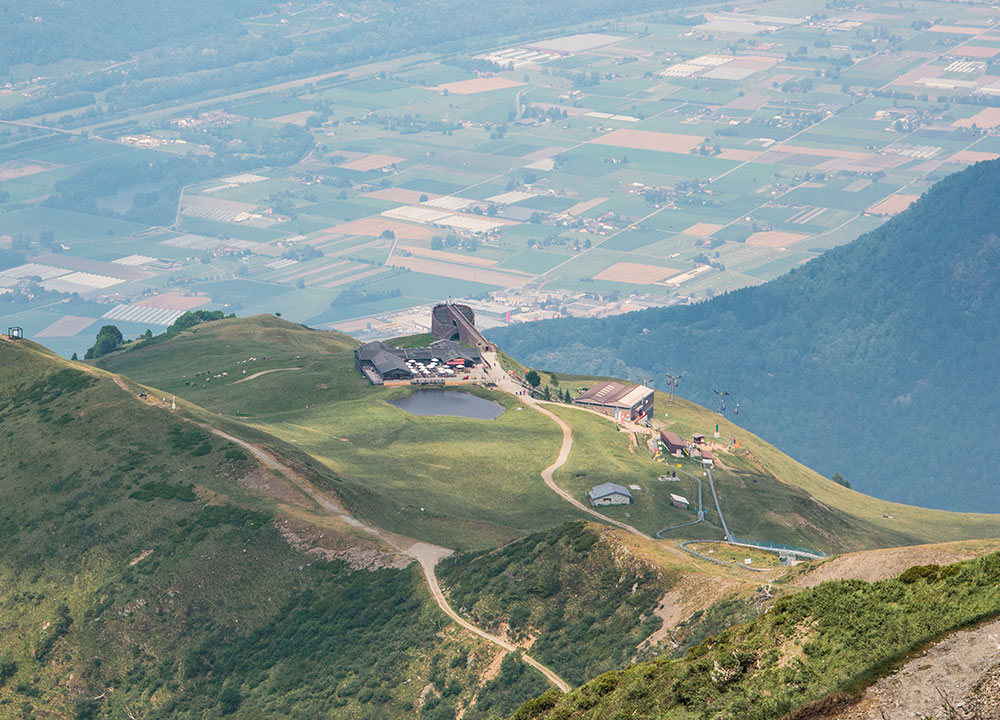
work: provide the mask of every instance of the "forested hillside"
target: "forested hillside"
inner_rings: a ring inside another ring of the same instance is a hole
[[[731,392],[729,409],[740,403],[738,422],[824,474],[841,473],[857,490],[889,499],[948,509],[1000,511],[1000,488],[994,478],[1000,431],[1000,391],[995,384],[997,361],[994,339],[1000,329],[1000,280],[996,271],[1000,263],[1000,161],[982,162],[937,184],[907,211],[850,244],[837,248],[767,284],[730,293],[696,305],[650,310],[599,320],[568,319],[493,330],[491,336],[517,358],[546,369],[653,378],[662,386],[664,373],[682,374],[680,394],[712,407],[715,388]]]

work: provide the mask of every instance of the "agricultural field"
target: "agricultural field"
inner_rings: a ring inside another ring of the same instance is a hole
[[[701,5],[544,32],[515,42],[438,55],[424,52],[354,69],[212,97],[134,108],[115,119],[23,114],[41,88],[23,78],[1,97],[0,110],[22,119],[0,123],[0,326],[19,326],[63,354],[85,351],[97,326],[116,323],[127,336],[161,330],[186,309],[219,309],[243,315],[270,312],[311,326],[343,330],[366,339],[425,331],[425,306],[448,297],[471,300],[484,327],[565,315],[592,316],[691,301],[772,279],[904,211],[934,181],[973,162],[1000,157],[1000,75],[993,65],[1000,48],[996,17],[977,6],[924,2],[859,10],[778,0],[767,4]],[[253,24],[299,38],[311,28],[341,27],[343,21],[315,9]]]

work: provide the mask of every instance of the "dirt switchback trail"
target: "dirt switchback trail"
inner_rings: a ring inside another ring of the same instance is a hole
[[[523,403],[549,418],[558,425],[562,433],[562,442],[556,460],[541,472],[541,476],[546,485],[563,499],[582,511],[598,519],[602,522],[618,527],[645,539],[651,539],[650,537],[633,526],[610,518],[585,505],[555,482],[554,473],[568,461],[573,444],[573,432],[569,424],[543,406],[541,402],[528,395],[519,395],[525,389],[503,370],[495,353],[486,353],[489,365],[488,374],[500,389],[519,398]]]
[[[563,434],[563,438],[559,453],[554,463],[543,470],[541,476],[547,486],[577,508],[597,518],[601,521],[618,527],[641,537],[648,539],[650,537],[633,526],[610,518],[585,505],[571,494],[556,483],[554,479],[554,472],[567,462],[573,445],[573,435],[571,427],[563,420],[537,402],[526,398],[525,402],[530,405],[536,410],[556,422]]]
[[[478,627],[462,617],[449,605],[436,576],[436,565],[442,559],[451,555],[453,550],[427,543],[415,541],[368,524],[351,515],[345,508],[322,493],[305,477],[274,455],[260,447],[216,428],[184,418],[221,438],[229,441],[248,451],[264,466],[278,472],[290,483],[306,494],[325,510],[346,524],[364,531],[376,537],[419,562],[432,595],[439,608],[458,625],[508,652],[519,651],[518,647]],[[565,693],[572,688],[553,671],[522,651],[521,660],[539,671],[554,685]],[[120,376],[114,375],[113,380],[123,390],[135,397],[135,393]],[[170,407],[150,396],[144,404],[165,408]]]
[[[414,542],[392,534],[358,520],[337,503],[326,497],[304,478],[269,453],[254,445],[215,428],[203,426],[207,430],[244,448],[250,452],[267,467],[278,470],[325,509],[336,515],[346,523],[375,535],[418,561],[421,566],[434,599],[442,611],[460,626],[509,652],[520,650],[516,646],[480,628],[463,618],[451,607],[439,585],[435,569],[438,562],[453,553],[450,549],[423,542]],[[522,654],[523,661],[540,672],[554,685],[564,692],[569,692],[570,686],[553,671],[528,655]]]
[[[421,547],[424,543],[419,543],[410,550],[421,564],[431,591],[442,610],[455,622],[464,628],[510,652],[518,651],[518,647],[477,627],[457,614],[448,604],[438,583],[434,569],[441,557],[436,555],[434,551],[443,549],[430,545],[426,551]],[[528,655],[522,653],[522,660],[539,671],[553,684],[564,692],[569,692],[570,686],[551,670]]]

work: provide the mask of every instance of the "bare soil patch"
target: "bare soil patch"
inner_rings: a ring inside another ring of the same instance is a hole
[[[211,302],[209,297],[183,295],[181,292],[172,291],[148,297],[138,301],[132,304],[145,307],[176,310],[189,310]]]
[[[24,162],[14,161],[0,164],[0,181],[12,180],[63,167],[62,165],[37,161]]]
[[[592,141],[593,144],[604,145],[627,148],[687,154],[703,142],[704,136],[696,136],[673,133],[640,130],[622,129],[610,133]]]
[[[981,28],[968,27],[960,26],[939,24],[928,28],[928,32],[932,32],[954,34],[978,35],[984,30]]]
[[[602,197],[598,197],[590,200],[580,202],[572,206],[565,211],[568,214],[576,216],[581,214],[607,201],[608,198]]]
[[[914,718],[937,720],[1000,720],[1000,709],[996,702],[1000,692],[1000,669],[997,664],[1000,644],[1000,619],[976,628],[955,632],[929,648],[926,652],[904,664],[898,671],[880,680],[866,690],[860,700],[854,704],[811,715],[809,720],[910,720]],[[945,710],[950,703],[952,712]]]
[[[723,225],[708,223],[697,223],[682,231],[683,234],[703,238],[711,236],[715,232],[723,228]]]
[[[980,128],[993,128],[1000,125],[1000,108],[993,107],[982,110],[971,117],[960,119],[952,123],[953,126],[967,128],[972,126],[973,124]],[[990,48],[999,53],[1000,49]]]
[[[828,580],[859,579],[871,582],[895,576],[913,566],[934,564],[943,565],[979,557],[997,549],[999,541],[964,541],[953,543],[900,547],[896,548],[848,553],[817,564],[794,584],[811,587]]]
[[[919,198],[919,196],[910,194],[895,194],[868,208],[867,212],[876,215],[895,215],[905,210],[914,202]]]
[[[973,164],[977,162],[992,160],[1000,158],[1000,154],[968,150],[957,152],[949,159],[952,162],[967,164]]]
[[[382,168],[396,163],[405,161],[405,158],[378,154],[369,154],[356,159],[350,160],[340,164],[339,167],[346,169],[361,171],[369,171]]]
[[[677,269],[627,262],[619,262],[603,270],[593,277],[597,279],[643,285],[655,283],[679,273]]]
[[[432,237],[435,233],[428,228],[396,221],[378,216],[373,216],[352,221],[330,228],[326,231],[344,235],[362,235],[374,237],[380,236],[382,232],[390,229],[398,239],[420,240]]]
[[[41,338],[54,337],[70,337],[74,336],[88,327],[97,321],[95,318],[69,315],[65,315],[37,333],[35,337]]]
[[[769,96],[759,93],[749,92],[740,97],[728,103],[723,107],[738,109],[756,110],[769,100]]]
[[[271,498],[281,502],[305,508],[311,507],[312,504],[304,494],[282,479],[258,464],[251,470],[237,479],[238,483],[251,492]]]
[[[961,55],[967,57],[982,58],[986,59],[994,57],[1000,52],[1000,48],[980,46],[970,45],[965,45],[953,51],[955,55]]]
[[[441,91],[446,90],[450,93],[461,95],[473,94],[521,86],[523,83],[501,78],[493,77],[495,78],[478,78],[453,82],[440,85],[431,88],[432,90]]]
[[[376,570],[386,568],[400,569],[412,563],[412,559],[400,553],[388,552],[374,543],[351,536],[338,533],[330,528],[310,523],[301,517],[285,517],[275,521],[278,531],[292,547],[301,552],[329,561],[342,560],[355,570]]]
[[[746,241],[749,244],[769,248],[783,247],[808,237],[808,235],[779,231],[763,231],[752,234]]]

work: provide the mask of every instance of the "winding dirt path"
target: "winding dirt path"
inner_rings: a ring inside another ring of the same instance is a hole
[[[434,569],[436,564],[441,558],[434,555],[434,551],[420,552],[419,548],[413,547],[411,551],[415,550],[419,553],[415,555],[423,568],[429,587],[439,606],[452,620],[465,629],[499,646],[509,652],[515,652],[521,649],[506,641],[479,628],[463,618],[454,611],[447,602],[437,580]],[[540,663],[530,656],[522,652],[522,660],[539,671],[554,685],[564,692],[569,692],[570,686],[550,669]],[[434,548],[437,546],[428,546]]]
[[[290,483],[306,494],[325,510],[346,524],[359,529],[380,539],[400,552],[413,558],[420,564],[433,598],[441,610],[459,626],[498,646],[506,652],[521,651],[521,659],[544,675],[547,680],[564,692],[569,692],[572,687],[553,671],[514,645],[482,629],[460,616],[449,604],[436,577],[436,564],[454,552],[447,548],[403,537],[366,523],[351,515],[342,505],[332,500],[319,490],[305,477],[274,455],[260,447],[212,426],[200,423],[195,423],[207,431],[237,445],[249,452],[264,466],[278,472]],[[111,378],[123,390],[135,398],[136,394],[120,376],[115,375]],[[145,404],[161,407],[169,407],[151,397],[146,399]]]
[[[302,369],[298,367],[293,367],[291,368],[280,368],[261,371],[235,381],[233,384],[238,384],[252,380],[264,375],[277,372],[296,370]]]
[[[546,485],[563,499],[578,509],[598,519],[603,523],[613,525],[645,539],[652,538],[629,524],[612,519],[587,506],[555,482],[554,473],[568,461],[573,445],[573,432],[571,426],[558,416],[543,406],[543,401],[539,401],[528,395],[519,395],[524,387],[508,375],[503,369],[495,353],[486,353],[489,364],[488,374],[491,380],[502,390],[517,397],[526,405],[547,417],[557,424],[562,433],[562,440],[559,452],[555,461],[541,472],[541,476]],[[601,417],[614,422],[610,417],[597,413]]]
[[[587,506],[555,482],[553,473],[567,462],[573,445],[573,434],[571,426],[555,414],[531,398],[524,398],[525,403],[537,411],[553,420],[561,429],[563,437],[559,453],[555,461],[541,472],[541,477],[547,486],[576,508],[597,518],[602,522],[616,526],[638,536],[649,539],[649,536],[629,524],[612,519]]]

